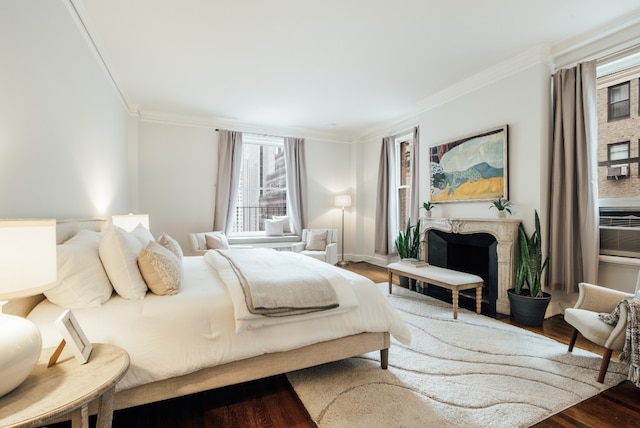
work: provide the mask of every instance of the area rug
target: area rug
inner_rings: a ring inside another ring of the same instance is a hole
[[[379,351],[357,357],[291,373],[287,377],[314,421],[322,428],[339,427],[528,427],[627,379],[625,366],[615,361],[611,362],[604,384],[597,383],[596,379],[601,359],[598,355],[578,349],[568,354],[567,346],[548,338],[461,308],[457,320],[453,320],[450,304],[395,286],[392,295],[388,295],[386,283],[377,285],[408,324],[412,334],[412,344],[407,347],[392,339],[388,371],[379,367]]]

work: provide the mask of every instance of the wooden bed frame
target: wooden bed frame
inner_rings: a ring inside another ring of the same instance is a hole
[[[207,368],[188,374],[142,385],[129,389],[116,392],[114,400],[114,410],[132,407],[168,399],[281,374],[347,358],[378,350],[380,351],[381,368],[386,370],[388,363],[388,351],[390,344],[390,335],[387,331],[378,333],[363,333],[318,343],[284,352],[271,353]],[[26,317],[37,304],[46,298],[41,294],[36,296],[10,301],[0,308],[3,313]],[[98,406],[89,408],[91,413],[95,414]],[[79,230],[74,219],[72,229]],[[59,234],[58,243],[66,240]]]

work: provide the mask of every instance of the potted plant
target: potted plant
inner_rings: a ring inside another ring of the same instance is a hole
[[[498,217],[501,218],[505,218],[506,216],[507,211],[510,215],[511,213],[511,208],[510,210],[511,202],[506,199],[502,198],[498,198],[493,200],[492,201],[492,205],[488,208],[496,208],[498,211]]]
[[[515,321],[522,324],[532,326],[541,326],[544,319],[545,312],[552,296],[542,291],[542,279],[544,271],[550,260],[549,254],[543,259],[543,251],[539,217],[536,210],[535,215],[535,230],[532,235],[528,237],[522,224],[519,225],[519,234],[518,238],[519,254],[515,288],[508,290],[508,296],[511,308],[511,313]]]
[[[431,202],[432,201],[428,201],[423,203],[423,208],[425,209],[427,218],[431,217],[431,210],[435,208],[436,205]]]
[[[401,260],[412,261],[418,261],[419,252],[421,243],[420,239],[421,229],[419,220],[416,225],[412,226],[409,219],[407,222],[406,229],[400,231],[396,240],[396,247]],[[409,278],[403,276],[399,276],[400,284],[402,286],[414,290],[416,281],[414,280],[409,281]]]

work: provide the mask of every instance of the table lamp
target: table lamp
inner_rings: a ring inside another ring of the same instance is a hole
[[[15,299],[39,294],[55,285],[57,278],[56,245],[56,220],[16,219],[14,220],[0,220],[0,301]],[[0,398],[20,385],[29,375],[38,361],[41,350],[41,338],[39,329],[34,323],[22,317],[0,313]],[[0,308],[4,302],[0,302]]]
[[[112,215],[112,223],[128,232],[130,232],[136,228],[140,224],[148,230],[149,230],[149,214],[134,214],[130,213],[125,215]]]
[[[345,207],[351,207],[351,194],[345,194],[343,195],[335,195],[335,206],[341,207],[342,213],[342,234],[341,251],[342,255],[341,256],[341,261],[337,264],[340,266],[346,266],[350,263],[344,260],[344,213]]]

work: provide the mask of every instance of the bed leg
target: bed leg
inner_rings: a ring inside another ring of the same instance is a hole
[[[380,350],[381,368],[383,369],[387,369],[388,367],[388,361],[389,349],[387,348]]]

